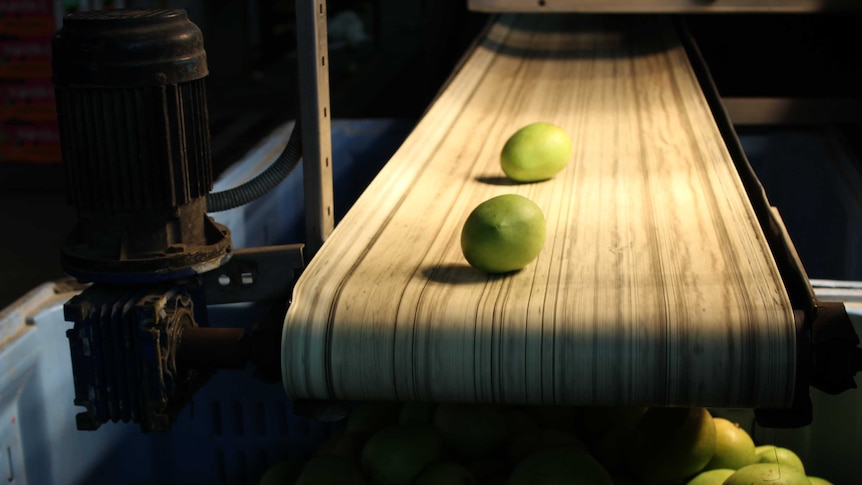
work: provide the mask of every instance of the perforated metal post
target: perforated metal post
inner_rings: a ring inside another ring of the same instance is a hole
[[[304,197],[306,220],[306,239],[305,253],[307,260],[311,259],[334,228],[331,134],[328,63],[326,0],[296,0],[297,39],[303,152]]]

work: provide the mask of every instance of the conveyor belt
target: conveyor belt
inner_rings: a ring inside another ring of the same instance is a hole
[[[283,372],[285,389],[292,398],[381,399],[487,402],[595,404],[629,403],[782,408],[793,398],[796,359],[794,314],[774,260],[733,163],[671,22],[663,16],[504,15],[490,28],[409,137],[337,227],[299,279],[283,330]],[[480,202],[505,192],[525,195],[543,207],[548,227],[548,239],[538,259],[518,273],[489,277],[469,267],[460,252],[459,233],[467,214]],[[499,168],[499,151],[513,131],[533,121],[549,121],[566,129],[576,144],[571,164],[551,181],[522,185],[507,182]]]

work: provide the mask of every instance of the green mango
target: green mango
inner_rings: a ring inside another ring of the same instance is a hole
[[[784,467],[774,463],[760,463],[749,465],[738,470],[734,474],[727,478],[723,485],[810,485],[811,483],[806,475],[791,467]]]

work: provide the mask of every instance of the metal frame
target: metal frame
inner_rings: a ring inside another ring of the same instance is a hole
[[[306,227],[305,256],[308,261],[312,258],[334,228],[331,133],[331,113],[330,106],[326,0],[296,0],[297,45],[303,157],[303,172]]]
[[[722,102],[731,120],[734,125],[833,125],[837,123],[862,123],[862,101],[850,98],[830,98],[826,97],[812,98],[766,97],[723,97]]]

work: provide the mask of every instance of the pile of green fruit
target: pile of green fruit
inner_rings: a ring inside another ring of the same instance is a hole
[[[705,408],[530,406],[409,402],[405,403],[361,403],[354,407],[344,423],[343,429],[320,446],[313,457],[304,462],[285,461],[268,470],[260,485],[370,484],[381,485],[503,484],[510,485],[574,484],[587,485],[641,484],[648,485],[827,485],[827,480],[807,476],[801,460],[792,450],[770,445],[756,446],[749,434],[736,423],[713,415]]]

